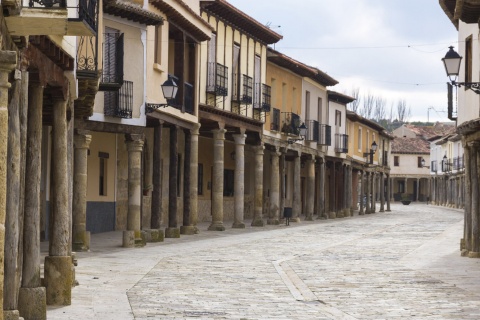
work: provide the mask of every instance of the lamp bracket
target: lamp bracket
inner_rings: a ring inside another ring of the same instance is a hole
[[[162,107],[166,107],[169,105],[167,104],[158,104],[150,103],[146,103],[146,113],[150,113],[157,109],[161,108]]]
[[[290,138],[287,140],[288,144],[292,144],[298,141],[302,141],[304,140],[303,136],[302,138]]]
[[[480,82],[457,82],[452,80],[452,85],[460,88],[463,86],[473,91],[478,94],[480,94]]]

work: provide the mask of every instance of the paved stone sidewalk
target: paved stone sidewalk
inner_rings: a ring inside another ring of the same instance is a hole
[[[121,234],[117,232],[92,236],[92,252],[78,254],[79,265],[75,270],[80,285],[74,288],[72,306],[48,309],[48,319],[314,319],[480,319],[480,260],[460,257],[459,242],[463,227],[463,212],[458,210],[422,205],[403,206],[394,204],[391,212],[341,219],[294,224],[242,230],[229,228],[224,232],[205,232],[208,225],[201,225],[202,232],[198,235],[166,240],[166,242],[137,249],[120,249]]]

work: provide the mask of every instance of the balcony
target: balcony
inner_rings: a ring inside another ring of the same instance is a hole
[[[348,151],[348,135],[344,134],[335,134],[335,152],[340,153],[347,153]]]
[[[207,93],[213,94],[217,96],[227,96],[228,92],[228,67],[214,62],[208,63],[207,84]]]
[[[265,84],[260,83],[256,83],[255,86],[255,91],[253,108],[257,110],[259,110],[263,112],[270,112],[271,106],[271,87]]]
[[[119,91],[108,91],[104,93],[104,114],[107,116],[111,116],[121,118],[132,118],[133,98],[133,82],[129,81],[124,81]]]
[[[452,164],[451,159],[448,159],[444,158],[441,163],[442,172],[447,173],[452,172]]]
[[[281,114],[279,109],[273,108],[273,110],[271,114],[271,119],[270,130],[273,131],[280,131],[280,114]]]
[[[457,157],[453,158],[453,170],[461,170],[465,168],[464,163],[464,158],[462,155],[461,157]]]
[[[11,36],[47,35],[92,36],[97,34],[97,24],[98,4],[98,0],[22,0],[20,8],[16,8],[16,1],[8,1],[3,3],[4,8],[11,3],[10,8],[5,10],[5,19]]]
[[[252,104],[253,98],[253,78],[243,74],[241,78],[236,74],[233,74],[233,84],[232,101],[241,104]]]
[[[320,131],[320,126],[318,121],[314,120],[308,120],[306,121],[307,131],[307,135],[305,139],[305,140],[310,141],[314,141],[318,142],[319,141]]]
[[[120,89],[123,84],[124,70],[124,34],[116,33],[104,33],[103,53],[104,57],[103,62],[103,69],[100,81],[99,90],[102,91],[116,91]]]
[[[192,84],[188,83],[184,83],[184,112],[194,115],[194,88]]]
[[[293,135],[298,136],[300,132],[299,131],[299,127],[301,124],[299,115],[296,114],[292,112],[282,112],[282,125],[281,129],[282,133],[289,135]]]
[[[319,127],[319,136],[318,145],[330,146],[331,144],[331,126],[323,124],[320,124]]]

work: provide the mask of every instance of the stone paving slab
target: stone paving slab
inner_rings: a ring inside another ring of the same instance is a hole
[[[459,210],[423,205],[394,205],[391,212],[333,220],[293,223],[289,226],[266,226],[262,228],[229,229],[223,232],[207,232],[208,223],[200,225],[201,233],[133,249],[121,249],[121,234],[117,232],[92,236],[92,252],[77,254],[79,264],[75,271],[80,285],[74,288],[72,306],[48,309],[48,319],[313,319],[480,319],[480,260],[460,257],[459,242],[463,228],[463,213]]]

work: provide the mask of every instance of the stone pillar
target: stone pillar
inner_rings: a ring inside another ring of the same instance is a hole
[[[279,158],[281,154],[276,146],[275,149],[271,154],[271,177],[270,190],[270,216],[268,220],[267,219],[267,224],[274,225],[279,225],[280,196],[280,185]]]
[[[301,206],[301,191],[300,193],[301,187],[301,163],[300,154],[296,154],[294,159],[293,172],[293,182],[292,217],[292,221],[300,222]]]
[[[360,202],[359,215],[363,215],[365,214],[364,207],[365,187],[365,176],[364,171],[360,171],[360,185],[361,185],[359,201]]]
[[[386,198],[387,206],[386,211],[389,212],[391,212],[390,204],[391,200],[391,181],[390,174],[388,174],[386,175],[387,181],[387,200]]]
[[[193,125],[191,132],[190,160],[190,173],[191,175],[190,182],[191,212],[191,227],[192,225],[196,233],[198,233],[198,229],[197,225],[198,221],[198,168],[199,134],[199,130],[201,125],[199,123]]]
[[[8,128],[7,161],[8,165],[6,168],[7,193],[6,202],[4,257],[4,287],[0,288],[0,292],[4,292],[3,299],[3,314],[6,319],[18,319],[19,315],[17,302],[19,285],[18,266],[19,251],[20,229],[19,225],[20,219],[21,168],[22,164],[21,154],[20,105],[21,77],[15,77],[15,81],[12,88],[12,97],[8,106]],[[21,74],[18,69],[16,74]]]
[[[350,214],[350,216],[353,216],[354,212],[354,206],[355,208],[356,210],[356,201],[354,205],[353,181],[353,167],[351,164],[349,167],[348,175],[348,179],[349,191],[348,189],[349,194],[348,203],[348,207]]]
[[[191,184],[192,184],[191,180],[192,176],[190,171],[191,167],[191,134],[190,130],[184,130],[184,165],[183,202],[183,224],[180,228],[180,234],[187,234],[191,235],[195,234],[195,229],[192,225],[191,218]]]
[[[336,190],[336,165],[335,161],[332,161],[332,165],[330,174],[329,193],[329,202],[330,206],[329,210],[330,210],[329,214],[329,218],[334,219],[336,218],[337,214],[336,212],[337,208],[336,199],[337,195]]]
[[[479,158],[478,153],[480,149],[480,141],[474,141],[469,143],[470,148],[471,146],[470,154],[470,158],[471,168],[470,172],[472,184],[471,185],[472,198],[471,199],[471,225],[472,229],[471,234],[471,248],[468,255],[471,258],[480,258],[480,222],[479,199],[478,197],[480,189],[479,186],[479,173],[478,169],[479,163]]]
[[[245,145],[246,134],[242,133],[240,134],[234,134],[233,136],[235,143],[235,169],[234,184],[235,182],[234,191],[234,221],[232,227],[235,228],[245,228],[244,217],[244,192],[245,184],[244,186],[245,174],[245,155],[244,151]]]
[[[212,193],[212,203],[211,207],[212,213],[212,222],[208,229],[208,230],[213,231],[224,231],[225,229],[223,222],[223,194],[224,188],[223,184],[224,178],[224,145],[225,135],[226,129],[219,129],[213,130],[214,140],[213,139],[214,147],[214,159],[213,170]]]
[[[90,233],[86,229],[86,209],[87,203],[86,199],[87,193],[87,161],[88,151],[91,140],[91,135],[86,131],[77,130],[74,139],[74,175],[73,212],[73,250],[78,251],[88,251],[90,247]]]
[[[315,160],[313,156],[309,154],[306,164],[307,173],[306,190],[306,216],[305,220],[309,221],[313,221],[313,217],[315,197]]]
[[[254,217],[251,225],[254,227],[264,227],[263,214],[263,162],[264,148],[263,144],[258,146],[254,147],[255,155],[255,160],[254,189]]]
[[[178,227],[177,216],[177,208],[178,210],[177,201],[177,191],[178,183],[181,183],[177,179],[178,166],[180,165],[178,162],[178,127],[173,124],[170,128],[170,138],[169,159],[170,157],[169,166],[169,197],[168,216],[168,225],[165,231],[165,238],[180,238],[180,231]]]
[[[319,202],[319,213],[318,218],[321,219],[327,219],[327,216],[325,208],[325,160],[323,157],[319,165],[319,196],[318,194]]]
[[[154,127],[154,136],[153,159],[153,175],[152,179],[153,185],[152,195],[151,212],[151,229],[160,229],[163,223],[162,196],[162,163],[161,159],[162,147],[162,139],[163,121],[159,121],[158,126]]]
[[[285,206],[285,197],[286,193],[285,174],[286,166],[285,153],[281,151],[281,157],[280,155],[279,161],[280,189],[280,193],[279,200],[280,198],[279,205],[279,219],[282,220],[283,218],[283,214]]]
[[[471,232],[472,228],[471,219],[472,188],[472,184],[477,182],[472,181],[471,168],[472,163],[471,160],[471,147],[467,142],[464,146],[465,178],[465,197],[464,220],[464,236],[462,240],[461,238],[462,255],[466,255],[471,249]],[[438,188],[438,179],[436,179],[436,191]],[[437,198],[436,196],[436,201],[438,201]]]
[[[365,214],[369,214],[371,213],[370,200],[371,200],[370,193],[371,188],[370,190],[371,185],[370,181],[371,177],[371,173],[370,172],[366,172],[365,187],[366,185],[365,191],[366,195],[365,208]]]
[[[418,177],[417,179],[416,183],[417,181],[416,196],[416,201],[419,202],[419,196],[420,182],[419,184],[420,180]]]
[[[382,173],[380,173],[380,208],[379,212],[384,212],[385,210],[385,193],[384,195],[385,187],[385,181],[384,174]]]
[[[68,177],[65,173],[68,171],[67,146],[67,116],[66,118],[67,101],[56,100],[53,106],[53,124],[52,147],[52,155],[54,155],[52,170],[52,194],[51,227],[52,233],[50,238],[49,247],[49,255],[45,259],[45,263],[44,267],[47,302],[48,305],[71,305],[71,291],[73,279],[72,264],[72,260],[69,254],[70,250],[70,221],[68,203],[69,203],[68,196],[69,191],[68,184]]]
[[[141,178],[142,172],[141,168],[142,162],[142,152],[144,144],[143,136],[138,134],[126,135],[126,142],[128,153],[128,202],[127,225],[127,230],[123,232],[123,247],[140,247],[145,245],[145,244],[141,236],[141,203],[142,195]]]
[[[40,197],[41,174],[42,124],[43,87],[38,84],[31,84],[28,97],[27,144],[25,175],[28,179],[28,183],[25,184],[25,194],[23,236],[23,251],[22,282],[19,294],[18,310],[24,319],[46,319],[46,289],[41,285],[40,270]]]
[[[371,193],[372,197],[371,202],[371,213],[375,213],[376,211],[376,182],[377,176],[375,172],[372,172],[371,181]]]

